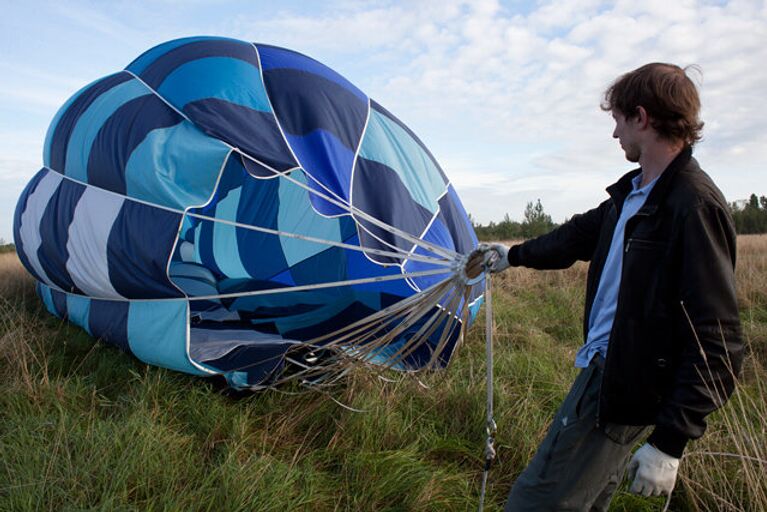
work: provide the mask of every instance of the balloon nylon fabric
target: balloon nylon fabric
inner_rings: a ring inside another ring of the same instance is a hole
[[[48,310],[149,363],[195,374],[223,374],[235,388],[278,383],[289,359],[299,366],[298,372],[323,373],[309,363],[322,348],[322,368],[344,368],[350,359],[406,369],[447,364],[464,326],[480,306],[481,286],[469,286],[455,276],[460,257],[478,243],[460,200],[431,153],[404,124],[337,73],[309,57],[281,48],[216,37],[196,37],[167,42],[144,53],[124,70],[91,83],[69,99],[53,119],[44,144],[44,165],[20,196],[13,224],[18,257],[38,282],[38,291]]]

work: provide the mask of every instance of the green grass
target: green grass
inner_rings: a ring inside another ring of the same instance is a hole
[[[329,395],[290,387],[238,397],[229,396],[209,381],[145,365],[109,346],[94,342],[87,334],[44,313],[33,293],[31,281],[8,255],[0,265],[0,471],[0,511],[83,510],[329,511],[340,510],[475,510],[478,502],[484,440],[485,376],[482,316],[447,371],[417,375],[386,374],[391,383],[359,370]],[[498,459],[490,474],[486,511],[501,510],[513,480],[529,460],[576,373],[571,362],[579,344],[585,266],[562,272],[513,271],[495,280],[496,404]],[[713,416],[707,437],[691,445],[670,510],[756,510],[766,493],[762,469],[741,455],[765,457],[765,355],[767,316],[762,294],[748,292],[743,312],[744,325],[752,350],[737,399]],[[631,495],[623,487],[616,496],[611,511],[660,511],[663,499],[648,500]],[[741,457],[712,456],[706,452],[731,452]],[[354,412],[338,405],[337,401],[365,412]]]

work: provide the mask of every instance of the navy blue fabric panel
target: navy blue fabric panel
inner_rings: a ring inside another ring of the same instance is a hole
[[[338,314],[331,317],[324,321],[312,325],[291,330],[283,334],[283,337],[300,340],[307,340],[333,332],[374,313],[375,311],[361,303],[356,301],[343,310]]]
[[[73,102],[69,108],[61,117],[55,129],[51,142],[51,167],[58,172],[65,173],[65,165],[67,148],[71,133],[80,117],[100,95],[114,87],[133,78],[128,72],[119,72],[94,83],[88,88],[80,93],[79,97]]]
[[[314,74],[290,69],[276,69],[264,72],[264,81],[275,113],[283,129],[290,134],[302,136],[321,128],[333,134],[350,150],[356,150],[367,115],[367,103],[335,82]]]
[[[477,240],[470,222],[461,204],[457,203],[458,199],[451,184],[447,193],[439,199],[438,203],[440,207],[440,218],[448,229],[454,242],[456,251],[462,254],[467,254],[473,250],[477,244]]]
[[[50,288],[51,295],[53,302],[57,315],[62,319],[67,319],[68,312],[67,305],[67,295],[57,290]]]
[[[259,67],[257,54],[255,49],[250,43],[229,39],[207,39],[209,40],[195,41],[175,48],[162,55],[140,72],[140,78],[151,87],[157,89],[164,79],[174,70],[185,63],[202,58],[213,57],[229,57],[239,59],[249,63],[255,67]]]
[[[28,198],[35,190],[40,181],[49,171],[44,168],[37,172],[23,190],[18,200],[14,214],[13,225],[13,231],[14,241],[16,248],[17,255],[27,271],[31,273],[39,282],[43,279],[35,273],[24,251],[22,239],[20,234],[21,222],[21,218],[27,207]]]
[[[359,98],[363,102],[367,103],[367,96],[360,90],[345,78],[333,70],[312,58],[295,51],[269,45],[257,44],[261,65],[264,72],[276,69],[292,69],[314,74],[335,82],[349,91]]]
[[[128,324],[129,302],[123,301],[112,301],[91,299],[88,319],[89,321],[89,329],[93,336],[115,346],[128,353],[131,353],[128,341]]]
[[[241,160],[242,164],[249,174],[261,178],[273,178],[278,175],[272,170],[250,159],[240,155]]]
[[[176,297],[183,296],[179,290],[173,286],[166,273],[166,266],[171,254],[181,218],[181,215],[130,201],[125,201],[112,227],[107,243],[107,255],[110,280],[115,290],[124,297],[132,299],[142,299]]]
[[[256,345],[240,346],[218,359],[204,362],[206,365],[224,372],[229,371],[241,371],[247,373],[247,380],[249,385],[258,385],[275,379],[281,372],[284,362],[284,356],[288,349],[295,345],[286,342],[260,343]]]
[[[275,235],[247,229],[237,229],[236,233],[240,259],[249,275],[257,279],[267,279],[284,271],[288,266],[280,241],[280,237]],[[237,219],[240,223],[272,229],[278,229],[278,216],[280,207],[279,194],[279,180],[259,180],[248,177],[243,183],[237,214]],[[307,207],[304,205],[294,205],[293,207]]]
[[[122,194],[126,194],[125,168],[133,150],[143,141],[149,132],[155,129],[173,126],[182,122],[183,118],[155,95],[150,94],[136,98],[119,107],[102,126],[92,144],[87,168],[88,182],[96,186]]]
[[[435,166],[438,169],[445,183],[450,182],[435,158],[429,150],[415,133],[394,115],[378,103],[371,99],[370,102],[370,108],[382,114],[395,123],[411,136],[430,158]]]
[[[291,274],[297,286],[318,283],[327,283],[346,280],[347,276],[346,265],[347,267],[346,255],[347,249],[336,247],[330,247],[296,264],[291,267]],[[323,293],[345,295],[351,293],[342,287],[340,288],[329,288],[323,291]]]
[[[67,291],[79,294],[83,294],[75,285],[66,268],[66,264],[69,256],[67,246],[69,231],[77,204],[85,190],[85,186],[81,184],[67,180],[62,180],[57,190],[52,196],[43,213],[40,224],[41,245],[37,253],[40,264],[50,279],[60,288]]]
[[[430,221],[433,214],[414,201],[395,171],[384,164],[358,157],[353,184],[354,206],[387,224],[419,237]],[[402,249],[410,250],[413,244],[361,218],[357,218],[358,222],[378,237]],[[390,250],[363,229],[359,229],[362,246]],[[400,260],[375,255],[374,260],[396,263]]]
[[[297,165],[271,113],[263,112],[217,98],[208,98],[188,103],[183,110],[194,123],[206,133],[214,137],[240,149],[249,155],[280,171],[293,168]]]

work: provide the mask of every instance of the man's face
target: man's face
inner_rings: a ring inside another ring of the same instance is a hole
[[[628,118],[619,111],[613,110],[612,115],[615,122],[615,128],[613,133],[613,137],[619,140],[621,147],[624,151],[626,159],[631,162],[638,162],[641,155],[641,148],[637,137],[636,118]]]

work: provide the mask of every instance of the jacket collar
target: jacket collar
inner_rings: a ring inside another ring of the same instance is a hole
[[[671,183],[675,175],[689,163],[692,157],[692,146],[686,145],[682,150],[669,164],[660,176],[657,181],[644,204],[638,213],[649,215],[654,214],[657,210],[659,205],[666,196]],[[616,182],[606,189],[612,200],[619,214],[622,208],[625,199],[633,188],[632,180],[641,173],[641,168],[637,168],[627,173]]]

